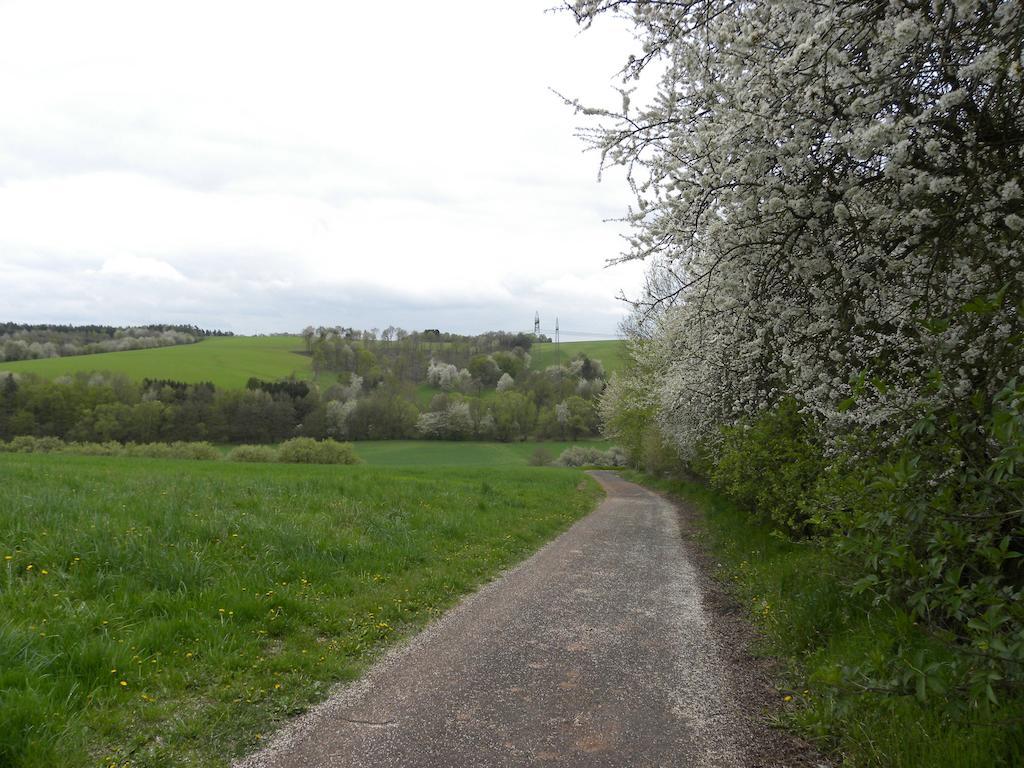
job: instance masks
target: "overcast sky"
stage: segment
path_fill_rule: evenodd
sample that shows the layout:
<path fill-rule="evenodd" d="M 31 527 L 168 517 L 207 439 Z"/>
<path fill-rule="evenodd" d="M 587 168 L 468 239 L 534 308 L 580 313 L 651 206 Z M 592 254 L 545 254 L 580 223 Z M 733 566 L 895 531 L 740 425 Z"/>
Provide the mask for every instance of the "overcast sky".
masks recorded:
<path fill-rule="evenodd" d="M 635 293 L 643 280 L 639 264 L 604 267 L 622 248 L 620 218 L 631 198 L 619 173 L 597 183 L 598 159 L 573 134 L 582 121 L 549 88 L 601 104 L 618 105 L 614 75 L 631 48 L 628 30 L 613 19 L 581 36 L 570 16 L 544 13 L 554 0 L 406 2 L 214 2 L 0 0 L 0 321 L 120 324 L 181 321 L 246 333 L 300 330 L 305 325 L 437 327 L 458 332 L 531 329 L 534 310 L 548 329 L 558 315 L 562 330 L 614 335 L 624 311 L 617 292 Z"/>

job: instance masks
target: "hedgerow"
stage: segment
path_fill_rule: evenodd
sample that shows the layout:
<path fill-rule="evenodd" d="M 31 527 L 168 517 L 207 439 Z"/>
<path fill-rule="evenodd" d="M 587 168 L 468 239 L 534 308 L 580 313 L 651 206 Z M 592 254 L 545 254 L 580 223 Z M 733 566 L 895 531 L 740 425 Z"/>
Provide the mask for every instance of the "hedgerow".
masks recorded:
<path fill-rule="evenodd" d="M 578 108 L 595 119 L 585 134 L 606 163 L 624 166 L 637 196 L 626 257 L 649 260 L 649 279 L 627 325 L 632 365 L 609 383 L 601 404 L 607 433 L 628 448 L 634 464 L 696 472 L 786 536 L 814 539 L 844 563 L 848 591 L 907 614 L 943 651 L 910 658 L 897 646 L 877 664 L 846 670 L 845 684 L 978 706 L 1016 695 L 1024 681 L 1024 474 L 1019 377 L 1024 376 L 1024 58 L 1024 5 L 1008 0 L 944 3 L 780 2 L 576 0 L 567 4 L 585 26 L 606 12 L 630 13 L 641 49 L 624 66 L 621 110 Z M 651 77 L 656 95 L 639 106 L 632 99 L 635 81 Z"/>

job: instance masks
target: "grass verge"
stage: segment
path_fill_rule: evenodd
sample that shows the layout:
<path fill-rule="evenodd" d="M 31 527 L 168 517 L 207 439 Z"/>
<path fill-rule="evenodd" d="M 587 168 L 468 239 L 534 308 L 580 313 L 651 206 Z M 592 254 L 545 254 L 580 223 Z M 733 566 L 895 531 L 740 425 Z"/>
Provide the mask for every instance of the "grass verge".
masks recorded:
<path fill-rule="evenodd" d="M 757 651 L 783 661 L 785 708 L 780 723 L 812 739 L 839 758 L 843 766 L 884 766 L 888 768 L 983 768 L 1024 765 L 1024 700 L 1020 697 L 973 710 L 960 705 L 953 693 L 943 698 L 885 694 L 858 686 L 856 669 L 869 669 L 897 653 L 913 664 L 914 652 L 927 646 L 935 650 L 935 644 L 902 612 L 851 598 L 843 581 L 842 566 L 814 543 L 795 543 L 781 538 L 702 484 L 627 473 L 631 480 L 684 499 L 701 509 L 706 543 L 739 601 L 746 607 L 762 638 Z"/>
<path fill-rule="evenodd" d="M 519 560 L 593 507 L 601 491 L 575 470 L 415 469 L 265 465 L 45 455 L 2 455 L 0 469 L 0 766 L 218 766 L 255 748 L 274 726 L 325 696 L 334 683 L 354 678 L 384 647 L 415 630 L 499 570 Z"/>

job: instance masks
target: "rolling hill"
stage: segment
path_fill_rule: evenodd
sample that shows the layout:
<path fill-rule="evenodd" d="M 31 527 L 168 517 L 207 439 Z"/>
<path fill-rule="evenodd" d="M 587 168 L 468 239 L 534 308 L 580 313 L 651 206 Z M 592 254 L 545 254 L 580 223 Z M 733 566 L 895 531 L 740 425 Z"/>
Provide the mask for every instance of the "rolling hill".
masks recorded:
<path fill-rule="evenodd" d="M 312 378 L 311 359 L 301 353 L 304 341 L 298 336 L 210 337 L 195 344 L 140 350 L 0 363 L 0 371 L 31 372 L 50 378 L 80 371 L 107 371 L 125 374 L 138 381 L 144 378 L 169 379 L 191 382 L 211 381 L 220 388 L 242 388 L 252 376 L 270 380 L 293 376 L 302 379 Z"/>
<path fill-rule="evenodd" d="M 222 388 L 242 388 L 250 377 L 272 380 L 293 376 L 299 379 L 313 379 L 311 359 L 302 353 L 304 341 L 298 336 L 277 335 L 273 336 L 242 336 L 209 338 L 194 344 L 150 349 L 0 363 L 0 371 L 32 372 L 50 379 L 81 371 L 107 371 L 125 374 L 135 380 L 146 378 L 169 379 L 191 382 L 210 381 Z M 559 361 L 566 362 L 581 353 L 601 361 L 609 374 L 623 365 L 623 341 L 614 340 L 536 344 L 531 350 L 532 368 L 540 370 Z M 421 399 L 429 402 L 430 392 L 421 393 Z"/>

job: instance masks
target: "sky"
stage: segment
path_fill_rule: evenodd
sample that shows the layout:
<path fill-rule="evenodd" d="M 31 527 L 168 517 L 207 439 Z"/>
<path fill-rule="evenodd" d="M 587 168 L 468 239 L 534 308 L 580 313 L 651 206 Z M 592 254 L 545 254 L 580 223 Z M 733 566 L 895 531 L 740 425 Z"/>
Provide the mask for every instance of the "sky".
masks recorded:
<path fill-rule="evenodd" d="M 436 328 L 462 333 L 532 329 L 535 310 L 548 331 L 558 317 L 563 338 L 615 335 L 626 308 L 615 296 L 639 292 L 644 267 L 636 262 L 607 267 L 624 249 L 622 217 L 632 199 L 623 175 L 615 169 L 598 182 L 599 157 L 574 134 L 588 120 L 565 105 L 551 89 L 598 106 L 619 106 L 616 74 L 634 45 L 625 23 L 610 17 L 581 35 L 570 15 L 545 12 L 555 0 L 404 2 L 120 1 L 0 0 L 0 320 L 39 323 L 190 323 L 242 333 L 296 332 L 306 325 Z"/>

